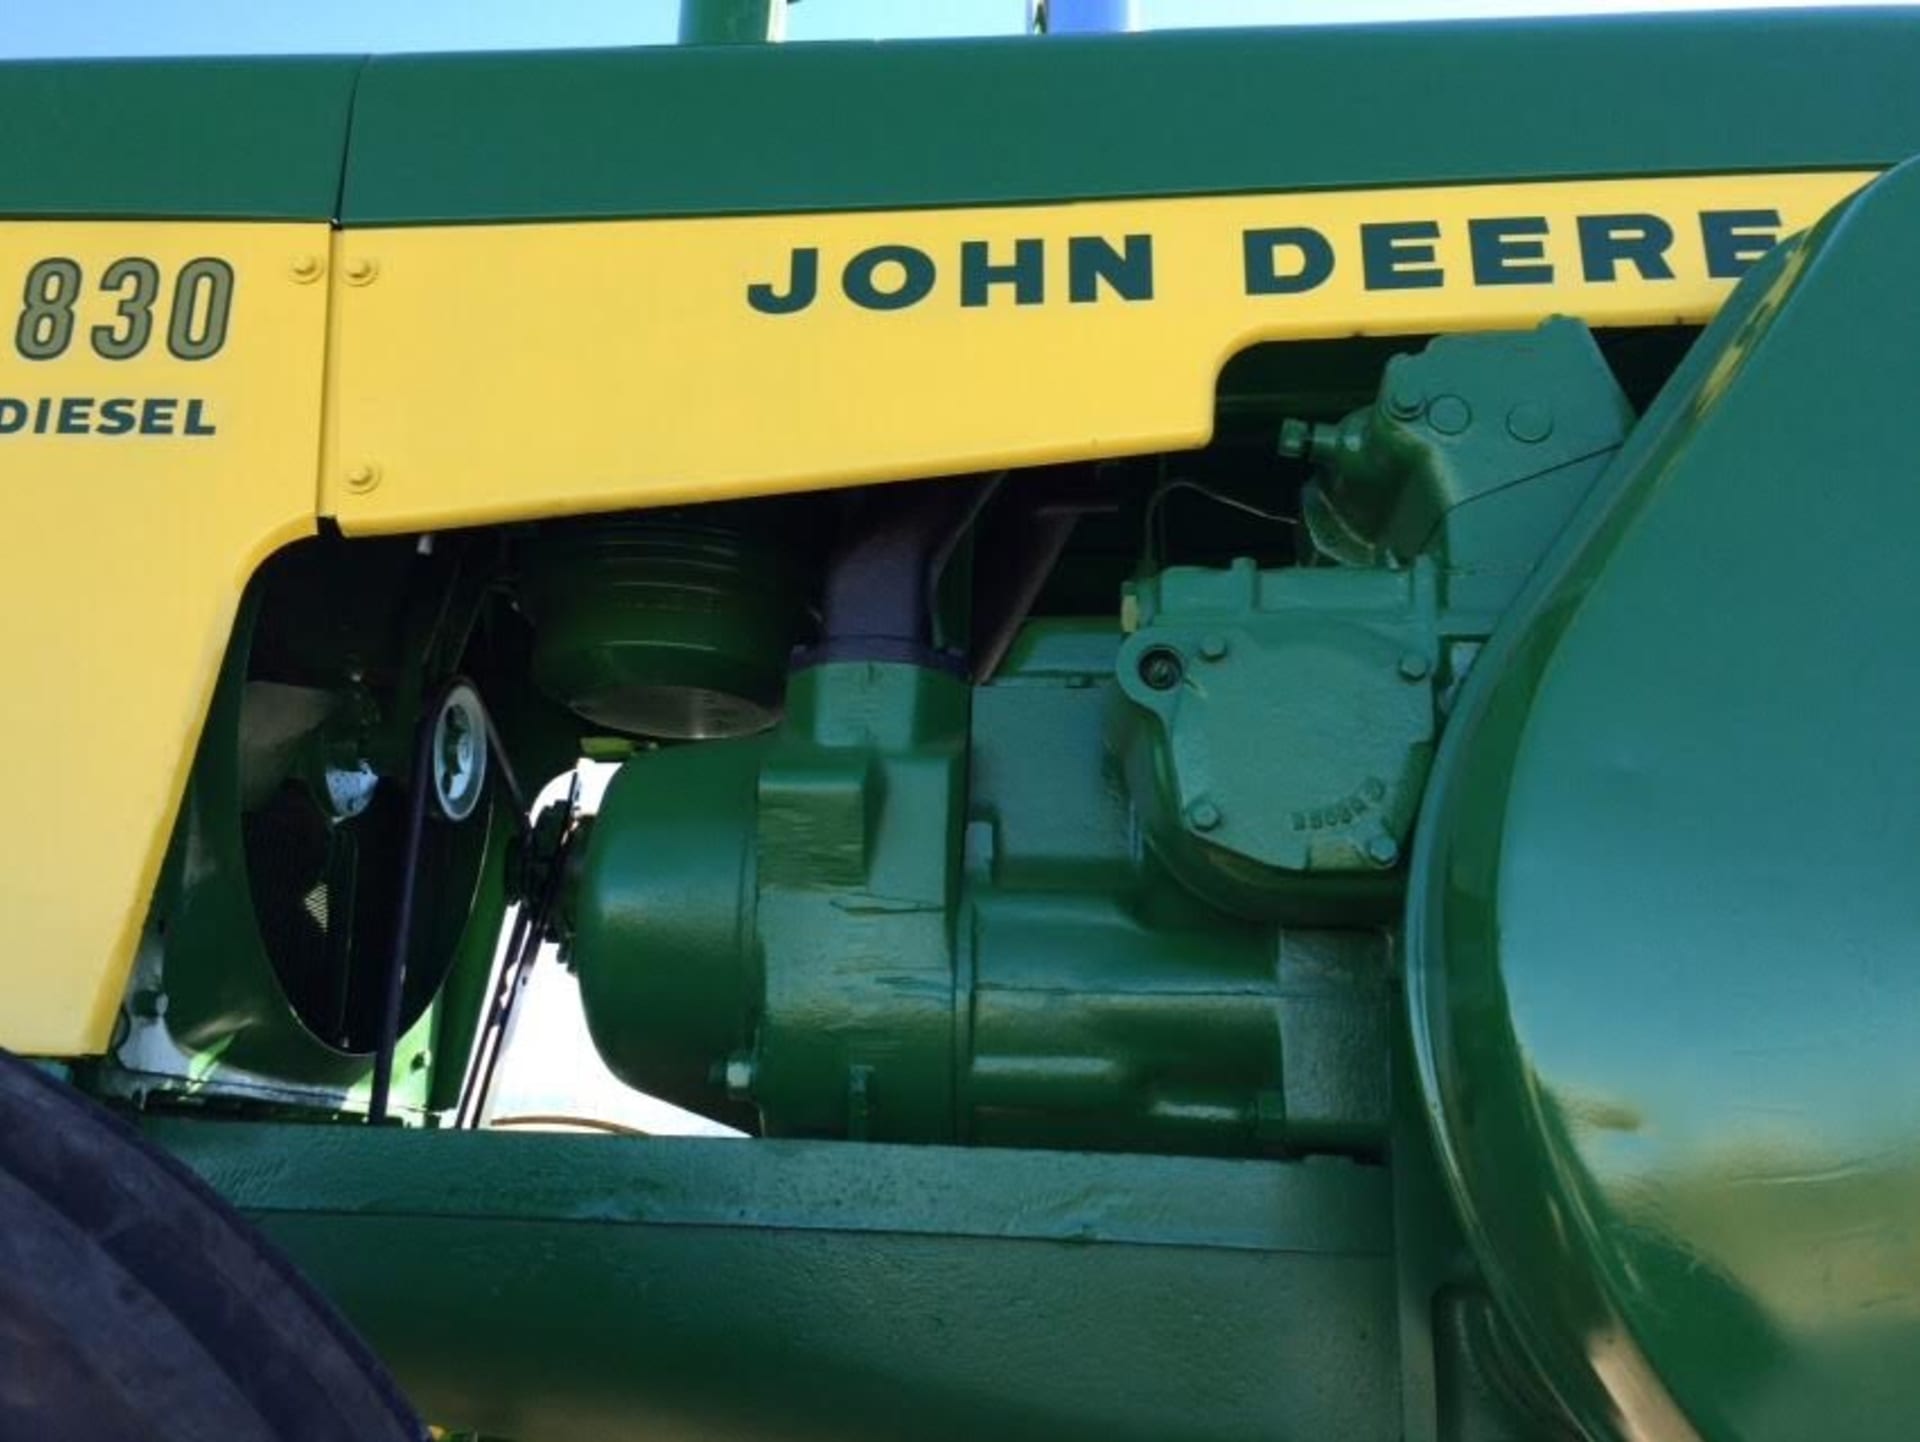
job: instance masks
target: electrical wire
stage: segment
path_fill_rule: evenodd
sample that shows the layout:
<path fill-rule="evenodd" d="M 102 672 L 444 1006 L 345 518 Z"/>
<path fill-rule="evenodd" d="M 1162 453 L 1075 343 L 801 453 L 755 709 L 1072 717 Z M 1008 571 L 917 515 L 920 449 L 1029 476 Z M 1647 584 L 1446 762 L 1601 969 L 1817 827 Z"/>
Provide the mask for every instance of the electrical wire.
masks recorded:
<path fill-rule="evenodd" d="M 1173 478 L 1160 480 L 1148 501 L 1144 521 L 1145 563 L 1148 570 L 1157 569 L 1167 550 L 1164 528 L 1164 498 L 1175 491 L 1191 491 L 1226 507 L 1278 525 L 1296 527 L 1300 524 L 1296 517 L 1268 510 L 1236 497 L 1222 493 L 1190 478 Z"/>

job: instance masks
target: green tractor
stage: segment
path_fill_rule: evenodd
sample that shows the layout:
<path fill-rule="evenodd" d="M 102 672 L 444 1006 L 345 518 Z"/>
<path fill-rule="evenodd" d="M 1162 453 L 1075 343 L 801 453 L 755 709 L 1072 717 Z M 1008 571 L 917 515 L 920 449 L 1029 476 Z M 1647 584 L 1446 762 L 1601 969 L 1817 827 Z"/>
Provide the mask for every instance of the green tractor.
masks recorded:
<path fill-rule="evenodd" d="M 1920 337 L 1920 12 L 1878 10 L 1079 35 L 940 42 L 768 45 L 779 3 L 689 3 L 680 46 L 615 51 L 0 65 L 0 456 L 11 662 L 0 775 L 23 820 L 7 847 L 0 1069 L 0 1438 L 10 1442 L 361 1442 L 856 1439 L 1154 1442 L 1894 1442 L 1920 1417 L 1920 673 L 1920 476 L 1910 438 Z M 489 1125 L 529 977 L 565 973 L 612 1076 L 741 1137 L 590 1135 Z"/>

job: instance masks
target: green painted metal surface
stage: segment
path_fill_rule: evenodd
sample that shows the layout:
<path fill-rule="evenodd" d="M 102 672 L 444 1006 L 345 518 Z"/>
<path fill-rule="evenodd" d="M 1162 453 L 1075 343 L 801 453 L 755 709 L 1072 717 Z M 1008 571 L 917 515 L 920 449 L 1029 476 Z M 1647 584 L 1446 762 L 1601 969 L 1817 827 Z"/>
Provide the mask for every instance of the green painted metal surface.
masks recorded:
<path fill-rule="evenodd" d="M 317 743 L 324 694 L 306 692 L 294 706 L 269 699 L 264 725 L 258 708 L 249 715 L 248 667 L 259 628 L 261 587 L 247 594 L 205 726 L 176 832 L 159 879 L 118 1026 L 100 1077 L 107 1089 L 136 1096 L 150 1088 L 204 1090 L 257 1101 L 345 1110 L 364 1099 L 371 1066 L 366 1044 L 346 1045 L 338 1029 L 351 995 L 348 944 L 353 898 L 329 896 L 334 851 L 329 844 L 326 866 L 295 871 L 290 863 L 319 822 L 298 836 L 257 832 L 253 823 L 284 797 L 303 821 L 319 814 L 287 776 Z M 419 1107 L 425 1090 L 430 1007 L 439 976 L 422 976 L 413 987 L 397 1058 L 400 1106 Z M 315 965 L 315 946 L 274 948 L 286 937 L 262 933 L 289 915 L 273 877 L 288 874 L 295 889 L 316 885 L 321 925 L 312 927 L 324 965 Z M 314 1025 L 321 1011 L 335 1014 L 336 1028 Z M 295 902 L 296 926 L 311 916 Z M 484 821 L 472 840 L 486 847 Z"/>
<path fill-rule="evenodd" d="M 1413 539 L 1345 565 L 1170 567 L 1131 582 L 1103 638 L 1085 622 L 1038 622 L 990 686 L 903 662 L 833 662 L 795 671 L 785 723 L 765 737 L 636 754 L 609 788 L 573 881 L 570 951 L 595 1044 L 619 1075 L 640 1089 L 775 1135 L 1226 1154 L 1381 1153 L 1387 1126 L 1388 942 L 1406 878 L 1402 860 L 1449 695 L 1513 591 L 1622 440 L 1631 413 L 1584 326 L 1558 321 L 1536 331 L 1438 343 L 1388 371 L 1392 422 L 1352 427 L 1337 456 L 1364 472 L 1384 514 L 1422 516 Z"/>
<path fill-rule="evenodd" d="M 963 1039 L 974 1049 L 962 1077 L 972 1139 L 1003 1144 L 1127 1147 L 1196 1151 L 1328 1151 L 1378 1155 L 1385 1137 L 1391 995 L 1386 940 L 1377 932 L 1278 927 L 1224 916 L 1191 893 L 1146 849 L 1109 747 L 1116 712 L 1127 708 L 1113 680 L 1114 637 L 1109 633 L 1101 670 L 1061 674 L 1038 665 L 1047 643 L 1029 640 L 1028 664 L 975 691 L 966 848 L 966 937 L 958 967 L 973 991 Z"/>
<path fill-rule="evenodd" d="M 1070 201 L 1091 198 L 1885 165 L 1920 150 L 1920 16 L 1816 12 L 1247 31 L 885 44 L 834 44 L 374 59 L 360 84 L 342 218 L 355 225 L 754 213 Z"/>
<path fill-rule="evenodd" d="M 1333 423 L 1375 380 L 1378 345 L 1238 360 L 1255 422 L 1295 389 L 1316 399 L 1288 451 L 1316 462 L 1298 555 L 1140 568 L 1114 621 L 1111 556 L 1080 554 L 1060 570 L 1108 579 L 1093 620 L 1064 608 L 1028 626 L 989 686 L 911 665 L 837 662 L 800 671 L 778 730 L 638 756 L 609 793 L 575 883 L 571 942 L 597 1047 L 636 1084 L 771 1135 L 976 1144 L 666 1143 L 146 1119 L 148 1133 L 213 1179 L 328 1289 L 440 1421 L 539 1442 L 572 1437 L 1337 1438 L 1472 1442 L 1571 1435 L 1739 1442 L 1903 1438 L 1920 1408 L 1920 1081 L 1915 714 L 1912 443 L 1920 171 L 1909 165 L 1756 271 L 1617 458 L 1630 406 L 1579 326 L 1443 341 L 1388 366 L 1378 403 Z M 1891 164 L 1920 145 L 1920 16 L 1856 14 L 1623 20 L 789 50 L 0 67 L 0 116 L 35 138 L 0 157 L 0 211 L 11 216 L 329 217 L 365 225 L 828 210 Z M 255 751 L 240 739 L 202 761 L 110 1062 L 75 1074 L 110 1096 L 351 1107 L 367 1062 L 295 1015 L 301 982 L 259 945 L 237 833 Z M 511 573 L 538 635 L 499 608 L 506 683 L 533 673 L 590 720 L 643 733 L 620 690 L 640 676 L 776 709 L 775 674 L 805 604 L 735 551 L 711 574 L 699 623 L 610 606 L 628 572 L 569 612 L 553 585 L 588 569 L 564 545 L 549 570 Z M 436 970 L 417 984 L 400 1085 L 413 1104 L 451 1105 L 485 989 L 506 857 L 499 826 L 436 894 Z M 427 675 L 461 658 L 465 623 L 392 666 L 369 754 L 401 748 Z M 343 603 L 300 666 L 360 685 L 359 637 Z M 246 627 L 208 734 L 240 731 Z M 1670 364 L 1671 335 L 1616 368 L 1634 391 Z M 572 754 L 572 723 L 533 715 L 542 751 Z M 470 572 L 459 615 L 505 574 L 491 555 Z M 1413 1026 L 1394 1034 L 1403 956 Z M 773 592 L 729 614 L 750 576 Z"/>
<path fill-rule="evenodd" d="M 0 215 L 23 217 L 321 220 L 335 215 L 345 161 L 349 113 L 361 59 L 32 62 L 0 65 L 0 132 L 10 139 L 0 150 Z"/>
<path fill-rule="evenodd" d="M 1224 568 L 1171 567 L 1127 584 L 1121 614 L 1129 630 L 1114 670 L 1129 701 L 1115 744 L 1147 843 L 1187 888 L 1234 915 L 1302 923 L 1366 923 L 1397 911 L 1407 847 L 1440 722 L 1484 641 L 1541 555 L 1627 436 L 1633 413 L 1588 330 L 1564 318 L 1527 332 L 1443 337 L 1387 363 L 1378 400 L 1337 424 L 1287 421 L 1280 453 L 1313 460 L 1319 477 L 1302 491 L 1304 553 L 1323 563 L 1264 569 L 1245 557 Z"/>
<path fill-rule="evenodd" d="M 1137 847 L 1125 795 L 1109 784 L 1104 739 L 1117 698 L 1110 672 L 1014 674 L 971 695 L 957 679 L 907 666 L 836 663 L 798 673 L 789 725 L 767 741 L 685 748 L 629 761 L 604 800 L 578 880 L 571 952 L 595 1042 L 617 1071 L 639 1087 L 777 1134 L 1216 1152 L 1309 1148 L 1377 1153 L 1386 1123 L 1386 946 L 1377 932 L 1290 931 L 1224 917 L 1189 894 Z"/>
<path fill-rule="evenodd" d="M 618 733 L 677 739 L 711 739 L 762 731 L 779 718 L 790 655 L 807 614 L 814 564 L 806 553 L 807 529 L 791 524 L 779 535 L 783 513 L 777 504 L 649 514 L 634 521 L 596 520 L 545 527 L 526 551 L 520 595 L 536 631 L 532 678 L 545 692 L 593 725 Z"/>
<path fill-rule="evenodd" d="M 1427 803 L 1408 917 L 1411 1003 L 1429 1104 L 1452 1188 L 1497 1294 L 1558 1392 L 1595 1437 L 1694 1436 L 1725 1442 L 1905 1438 L 1920 1407 L 1920 1142 L 1920 887 L 1920 803 L 1911 733 L 1920 680 L 1906 653 L 1920 618 L 1910 542 L 1920 525 L 1910 428 L 1920 306 L 1911 260 L 1920 224 L 1920 166 L 1905 165 L 1752 275 L 1647 416 L 1467 689 Z"/>
<path fill-rule="evenodd" d="M 407 792 L 423 686 L 465 668 L 498 693 L 524 686 L 524 663 L 498 614 L 480 620 L 491 593 L 492 548 L 450 541 L 428 556 L 406 541 L 351 548 L 318 539 L 294 544 L 268 561 L 249 586 L 221 672 L 108 1057 L 94 1071 L 98 1086 L 117 1096 L 184 1090 L 232 1102 L 353 1111 L 366 1103 L 393 941 Z M 512 811 L 497 787 L 463 823 L 436 821 L 425 833 L 420 866 L 422 903 L 412 930 L 396 1060 L 395 1106 L 415 1114 L 455 1099 L 473 1042 L 503 914 Z M 530 780 L 546 779 L 518 708 L 503 708 L 499 722 Z"/>
<path fill-rule="evenodd" d="M 779 1134 L 949 1138 L 954 1119 L 952 933 L 965 753 L 967 688 L 955 678 L 903 665 L 837 663 L 800 672 L 790 685 L 788 722 L 768 741 L 721 743 L 636 759 L 612 784 L 593 828 L 576 895 L 572 952 L 595 1042 L 614 1068 L 637 1084 L 724 1110 L 758 1097 L 767 1128 Z"/>
<path fill-rule="evenodd" d="M 1399 1438 L 1395 1259 L 1387 1172 L 1338 1162 L 1287 1164 L 819 1143 L 666 1141 L 370 1131 L 154 1119 L 146 1129 L 237 1204 L 321 1286 L 381 1353 L 423 1413 L 443 1423 L 536 1442 L 642 1435 L 672 1439 L 1122 1439 L 1127 1442 Z"/>
<path fill-rule="evenodd" d="M 1434 570 L 1282 568 L 1262 572 L 1248 559 L 1223 569 L 1172 568 L 1129 588 L 1130 611 L 1139 624 L 1117 657 L 1116 675 L 1132 708 L 1121 715 L 1117 748 L 1147 842 L 1185 886 L 1231 914 L 1309 923 L 1384 923 L 1396 908 L 1400 881 L 1393 872 L 1422 790 L 1436 728 L 1437 603 Z"/>
<path fill-rule="evenodd" d="M 1282 428 L 1281 454 L 1313 459 L 1319 479 L 1303 496 L 1303 516 L 1317 552 L 1351 565 L 1407 565 L 1425 554 L 1442 563 L 1447 601 L 1460 604 L 1460 590 L 1492 590 L 1480 603 L 1502 608 L 1539 558 L 1539 535 L 1557 533 L 1632 426 L 1635 416 L 1591 333 L 1578 322 L 1562 318 L 1547 321 L 1522 341 L 1506 333 L 1443 336 L 1421 352 L 1397 355 L 1384 367 L 1380 403 L 1356 411 L 1335 425 L 1291 421 Z"/>

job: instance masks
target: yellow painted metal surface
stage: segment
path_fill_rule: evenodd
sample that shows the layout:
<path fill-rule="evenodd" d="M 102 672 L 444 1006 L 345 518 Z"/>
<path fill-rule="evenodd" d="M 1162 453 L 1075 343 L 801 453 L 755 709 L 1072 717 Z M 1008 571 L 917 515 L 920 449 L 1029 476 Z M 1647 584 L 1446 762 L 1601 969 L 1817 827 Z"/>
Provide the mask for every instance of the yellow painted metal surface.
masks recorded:
<path fill-rule="evenodd" d="M 11 664 L 0 712 L 0 786 L 17 820 L 0 843 L 9 944 L 0 957 L 0 1046 L 36 1054 L 86 1054 L 105 1048 L 244 582 L 267 553 L 330 514 L 349 532 L 392 532 L 1187 447 L 1207 438 L 1219 366 L 1257 340 L 1516 327 L 1562 312 L 1602 325 L 1703 321 L 1733 286 L 1709 260 L 1807 226 L 1871 176 L 1837 173 L 1604 181 L 913 212 L 329 232 L 322 224 L 0 222 L 0 606 Z M 1595 218 L 1616 244 L 1648 219 L 1671 233 L 1652 264 L 1613 260 L 1595 274 Z M 222 343 L 210 350 L 217 278 L 232 282 Z M 964 304 L 970 241 L 979 292 Z"/>
<path fill-rule="evenodd" d="M 1704 321 L 1733 287 L 1735 261 L 1812 222 L 1871 176 L 1828 173 L 1567 182 L 909 212 L 370 230 L 347 234 L 338 314 L 322 504 L 350 532 L 378 532 L 760 493 L 1195 446 L 1209 435 L 1217 371 L 1235 351 L 1264 340 L 1526 326 L 1559 312 L 1602 326 Z M 1149 238 L 1152 297 L 1127 298 L 1082 264 L 1087 299 L 1074 300 L 1074 238 L 1123 254 L 1129 236 Z M 965 245 L 980 242 L 988 265 L 1012 266 L 1022 241 L 1038 244 L 1040 293 L 1003 278 L 964 305 Z M 1621 258 L 1650 222 L 1672 233 L 1649 264 Z M 793 286 L 796 249 L 813 254 L 815 295 Z"/>
<path fill-rule="evenodd" d="M 0 1045 L 33 1054 L 89 1053 L 104 1050 L 244 581 L 274 547 L 313 528 L 325 344 L 327 227 L 289 224 L 2 222 L 0 228 L 0 592 L 8 672 L 0 697 L 0 788 L 12 820 L 0 835 L 6 945 L 0 952 Z M 231 273 L 225 328 L 217 327 L 222 262 Z M 188 313 L 175 329 L 175 299 L 185 291 Z"/>

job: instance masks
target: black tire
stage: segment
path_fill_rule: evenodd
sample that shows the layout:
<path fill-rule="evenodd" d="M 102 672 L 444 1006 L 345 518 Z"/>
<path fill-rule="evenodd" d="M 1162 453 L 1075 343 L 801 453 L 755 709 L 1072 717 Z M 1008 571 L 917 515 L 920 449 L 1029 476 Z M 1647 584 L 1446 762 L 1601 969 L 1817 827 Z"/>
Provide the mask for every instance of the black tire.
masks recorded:
<path fill-rule="evenodd" d="M 322 1297 L 245 1220 L 190 1171 L 110 1113 L 16 1057 L 0 1051 L 0 1442 L 422 1442 L 427 1433 L 383 1368 Z"/>

